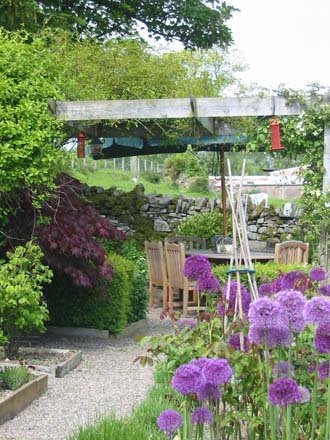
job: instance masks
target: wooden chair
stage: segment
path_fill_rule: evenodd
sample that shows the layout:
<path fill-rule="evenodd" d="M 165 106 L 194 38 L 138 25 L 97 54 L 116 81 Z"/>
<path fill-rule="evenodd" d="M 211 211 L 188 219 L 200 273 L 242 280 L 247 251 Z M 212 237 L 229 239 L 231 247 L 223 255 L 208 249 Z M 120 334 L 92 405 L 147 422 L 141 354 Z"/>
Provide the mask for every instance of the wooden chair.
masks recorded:
<path fill-rule="evenodd" d="M 165 242 L 165 254 L 167 267 L 168 281 L 168 301 L 169 307 L 173 308 L 174 305 L 182 305 L 183 309 L 183 316 L 186 317 L 189 310 L 197 310 L 196 303 L 197 303 L 196 282 L 194 281 L 189 281 L 187 277 L 184 276 L 182 272 L 185 260 L 185 249 L 183 243 L 174 244 Z M 173 294 L 174 296 L 174 289 L 182 290 L 183 294 L 183 298 L 181 303 L 174 303 Z M 192 300 L 189 299 L 189 293 L 192 293 Z"/>
<path fill-rule="evenodd" d="M 294 263 L 308 263 L 308 258 L 309 244 L 299 241 L 291 240 L 293 241 L 287 241 L 280 243 L 275 244 L 275 252 L 274 261 L 277 263 L 289 264 Z"/>
<path fill-rule="evenodd" d="M 165 238 L 165 243 L 183 243 L 185 247 L 186 250 L 199 249 L 206 249 L 206 240 L 207 239 L 194 236 L 185 236 L 180 235 L 176 236 L 170 236 Z"/>
<path fill-rule="evenodd" d="M 149 276 L 149 307 L 152 308 L 155 302 L 155 287 L 162 287 L 163 291 L 162 297 L 163 299 L 163 308 L 167 307 L 168 292 L 168 288 L 166 266 L 164 254 L 163 246 L 161 242 L 153 243 L 145 241 L 145 247 L 147 259 L 148 268 Z"/>

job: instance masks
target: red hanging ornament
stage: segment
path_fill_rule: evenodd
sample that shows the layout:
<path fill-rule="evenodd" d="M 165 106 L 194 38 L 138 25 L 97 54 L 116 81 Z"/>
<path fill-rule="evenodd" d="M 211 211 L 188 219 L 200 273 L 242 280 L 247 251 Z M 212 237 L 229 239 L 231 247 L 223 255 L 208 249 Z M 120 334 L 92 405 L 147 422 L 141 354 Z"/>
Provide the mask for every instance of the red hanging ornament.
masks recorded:
<path fill-rule="evenodd" d="M 270 151 L 275 151 L 280 150 L 284 148 L 281 144 L 280 135 L 280 125 L 279 120 L 275 117 L 274 117 L 270 119 L 270 126 L 271 144 Z"/>
<path fill-rule="evenodd" d="M 77 139 L 77 157 L 80 158 L 85 158 L 85 135 L 83 132 L 79 132 Z"/>

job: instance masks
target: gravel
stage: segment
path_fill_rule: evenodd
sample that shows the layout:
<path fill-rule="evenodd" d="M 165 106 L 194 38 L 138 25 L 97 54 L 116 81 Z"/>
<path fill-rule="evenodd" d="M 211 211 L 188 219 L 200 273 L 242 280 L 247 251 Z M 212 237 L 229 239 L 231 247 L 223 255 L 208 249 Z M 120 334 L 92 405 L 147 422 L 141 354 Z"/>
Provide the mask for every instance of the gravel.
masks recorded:
<path fill-rule="evenodd" d="M 48 391 L 13 419 L 0 426 L 0 440 L 63 440 L 80 426 L 93 421 L 99 414 L 114 413 L 118 416 L 128 415 L 134 406 L 143 400 L 149 388 L 153 383 L 153 372 L 151 367 L 143 367 L 138 363 L 133 363 L 136 357 L 146 352 L 132 337 L 120 337 L 107 339 L 81 338 L 58 338 L 48 339 L 43 342 L 43 347 L 81 349 L 83 353 L 83 361 L 77 368 L 62 378 L 48 377 Z M 148 316 L 148 322 L 146 328 L 138 331 L 143 334 L 160 334 L 170 331 L 172 325 L 168 319 L 159 320 L 160 309 L 154 309 Z"/>

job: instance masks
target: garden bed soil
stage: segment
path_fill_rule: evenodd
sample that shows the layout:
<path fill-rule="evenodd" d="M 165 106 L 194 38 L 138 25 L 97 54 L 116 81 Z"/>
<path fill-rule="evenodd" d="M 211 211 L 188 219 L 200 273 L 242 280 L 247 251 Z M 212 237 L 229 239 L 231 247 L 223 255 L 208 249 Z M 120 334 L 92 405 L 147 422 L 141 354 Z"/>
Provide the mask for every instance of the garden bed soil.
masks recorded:
<path fill-rule="evenodd" d="M 62 377 L 70 371 L 78 366 L 82 359 L 82 353 L 80 350 L 58 349 L 52 349 L 40 347 L 26 347 L 20 349 L 18 360 L 10 360 L 6 359 L 3 351 L 0 351 L 0 365 L 5 366 L 21 364 L 26 366 L 32 370 L 42 372 L 53 375 L 57 377 Z"/>

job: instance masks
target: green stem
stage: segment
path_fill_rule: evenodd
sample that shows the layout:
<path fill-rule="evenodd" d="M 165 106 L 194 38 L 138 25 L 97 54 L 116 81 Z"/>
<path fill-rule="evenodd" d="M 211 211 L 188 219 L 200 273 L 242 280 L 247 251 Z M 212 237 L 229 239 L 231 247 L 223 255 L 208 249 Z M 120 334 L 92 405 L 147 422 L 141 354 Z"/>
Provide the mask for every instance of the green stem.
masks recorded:
<path fill-rule="evenodd" d="M 312 394 L 312 422 L 311 435 L 310 440 L 314 440 L 315 439 L 316 419 L 316 407 L 317 393 L 318 373 L 318 358 L 316 358 L 316 362 L 314 374 L 314 382 Z"/>
<path fill-rule="evenodd" d="M 286 415 L 286 440 L 291 440 L 291 422 L 292 412 L 292 408 L 291 404 L 287 406 Z"/>
<path fill-rule="evenodd" d="M 330 423 L 330 374 L 328 374 L 327 382 L 327 400 L 326 419 L 326 427 L 325 440 L 330 440 L 330 431 L 329 427 Z"/>

